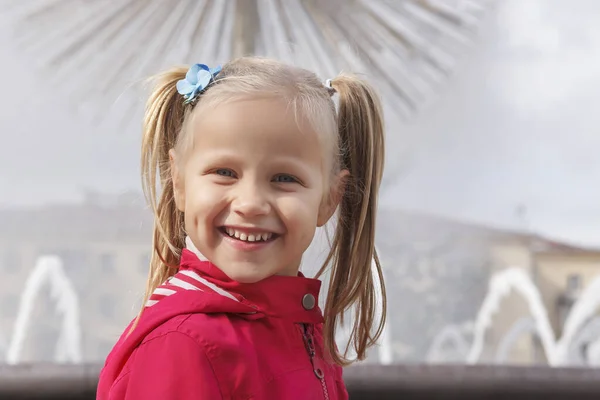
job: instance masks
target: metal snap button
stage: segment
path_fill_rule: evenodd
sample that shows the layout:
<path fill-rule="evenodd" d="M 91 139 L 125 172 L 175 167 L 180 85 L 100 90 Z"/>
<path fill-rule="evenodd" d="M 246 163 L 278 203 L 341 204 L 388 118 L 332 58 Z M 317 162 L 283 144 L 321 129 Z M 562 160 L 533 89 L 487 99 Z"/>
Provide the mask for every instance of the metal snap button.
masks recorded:
<path fill-rule="evenodd" d="M 310 293 L 304 295 L 302 301 L 302 306 L 307 310 L 312 310 L 315 306 L 316 302 L 315 297 L 311 294 Z"/>

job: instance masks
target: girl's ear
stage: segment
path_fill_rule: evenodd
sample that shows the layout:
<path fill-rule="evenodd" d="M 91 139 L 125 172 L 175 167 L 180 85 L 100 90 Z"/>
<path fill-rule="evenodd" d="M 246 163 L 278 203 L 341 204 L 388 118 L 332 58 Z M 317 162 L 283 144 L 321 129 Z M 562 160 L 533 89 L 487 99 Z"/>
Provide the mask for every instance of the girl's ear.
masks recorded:
<path fill-rule="evenodd" d="M 173 190 L 174 200 L 178 210 L 184 213 L 185 207 L 185 196 L 184 183 L 180 173 L 179 164 L 174 149 L 170 149 L 169 152 L 169 156 L 171 176 L 172 181 L 173 185 Z"/>
<path fill-rule="evenodd" d="M 345 169 L 340 171 L 334 179 L 334 183 L 331 187 L 330 191 L 321 203 L 317 220 L 317 227 L 322 227 L 328 222 L 335 212 L 339 204 L 345 193 L 347 178 L 349 174 L 348 170 Z"/>

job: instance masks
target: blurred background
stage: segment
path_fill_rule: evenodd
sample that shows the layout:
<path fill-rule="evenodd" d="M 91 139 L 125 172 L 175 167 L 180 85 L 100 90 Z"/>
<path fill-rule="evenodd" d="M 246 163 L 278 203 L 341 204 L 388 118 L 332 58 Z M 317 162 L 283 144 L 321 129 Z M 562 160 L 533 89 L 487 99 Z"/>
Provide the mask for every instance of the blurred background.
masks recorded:
<path fill-rule="evenodd" d="M 148 270 L 152 219 L 141 194 L 139 167 L 142 111 L 147 91 L 143 79 L 173 64 L 203 62 L 214 65 L 245 54 L 269 55 L 315 70 L 324 80 L 344 69 L 361 73 L 378 87 L 385 103 L 387 123 L 386 175 L 381 194 L 377 243 L 388 287 L 389 322 L 380 344 L 365 363 L 452 363 L 596 367 L 600 364 L 600 156 L 600 114 L 596 109 L 600 101 L 600 2 L 593 0 L 338 0 L 104 1 L 64 0 L 0 0 L 0 143 L 0 359 L 7 363 L 101 363 L 139 307 Z M 326 248 L 322 235 L 318 235 L 305 260 L 304 271 L 315 272 Z"/>

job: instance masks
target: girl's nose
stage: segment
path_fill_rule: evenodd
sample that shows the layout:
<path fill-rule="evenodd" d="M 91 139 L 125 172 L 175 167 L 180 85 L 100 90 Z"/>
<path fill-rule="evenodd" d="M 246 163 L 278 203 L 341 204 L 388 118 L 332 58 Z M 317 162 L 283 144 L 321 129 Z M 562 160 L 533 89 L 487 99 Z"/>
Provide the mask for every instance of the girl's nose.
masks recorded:
<path fill-rule="evenodd" d="M 248 184 L 249 185 L 240 186 L 238 191 L 232 204 L 233 211 L 238 214 L 245 217 L 253 217 L 266 215 L 271 211 L 271 207 L 266 195 L 265 195 L 264 190 L 261 191 L 256 185 Z"/>

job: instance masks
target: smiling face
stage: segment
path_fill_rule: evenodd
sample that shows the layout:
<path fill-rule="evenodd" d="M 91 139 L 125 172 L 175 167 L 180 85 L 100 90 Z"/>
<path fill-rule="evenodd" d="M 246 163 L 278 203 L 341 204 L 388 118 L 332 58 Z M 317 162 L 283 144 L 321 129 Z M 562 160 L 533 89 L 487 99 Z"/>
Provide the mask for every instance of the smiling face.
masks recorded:
<path fill-rule="evenodd" d="M 199 251 L 232 279 L 241 282 L 255 282 L 273 275 L 296 275 L 304 252 L 312 241 L 316 227 L 325 224 L 335 210 L 335 196 L 331 196 L 331 161 L 325 158 L 319 135 L 311 129 L 300 128 L 308 124 L 298 124 L 293 113 L 284 102 L 274 99 L 259 99 L 225 103 L 193 117 L 188 124 L 189 134 L 193 135 L 193 147 L 183 154 L 171 151 L 172 171 L 177 207 L 185 214 L 185 231 Z"/>

